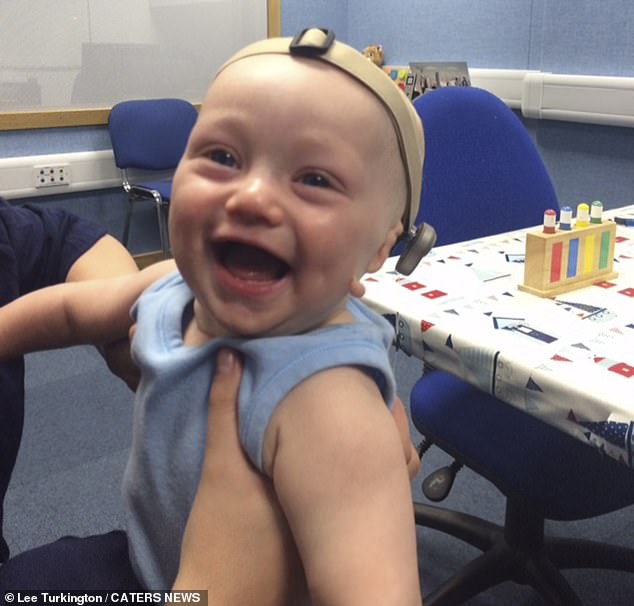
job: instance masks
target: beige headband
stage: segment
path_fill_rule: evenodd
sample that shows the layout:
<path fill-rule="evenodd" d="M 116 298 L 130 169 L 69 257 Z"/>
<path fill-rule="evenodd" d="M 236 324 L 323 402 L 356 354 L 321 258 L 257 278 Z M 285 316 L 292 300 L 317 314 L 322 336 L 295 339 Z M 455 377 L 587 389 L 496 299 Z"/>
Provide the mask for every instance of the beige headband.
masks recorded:
<path fill-rule="evenodd" d="M 302 32 L 293 38 L 270 38 L 249 45 L 238 52 L 223 65 L 219 71 L 231 64 L 247 57 L 264 54 L 287 54 L 318 59 L 334 65 L 353 77 L 364 85 L 382 102 L 391 118 L 398 141 L 401 155 L 407 178 L 408 191 L 405 211 L 403 217 L 405 234 L 413 227 L 419 209 L 424 155 L 424 140 L 421 122 L 412 104 L 402 92 L 384 72 L 352 47 L 334 40 L 334 35 L 326 30 L 314 28 Z"/>

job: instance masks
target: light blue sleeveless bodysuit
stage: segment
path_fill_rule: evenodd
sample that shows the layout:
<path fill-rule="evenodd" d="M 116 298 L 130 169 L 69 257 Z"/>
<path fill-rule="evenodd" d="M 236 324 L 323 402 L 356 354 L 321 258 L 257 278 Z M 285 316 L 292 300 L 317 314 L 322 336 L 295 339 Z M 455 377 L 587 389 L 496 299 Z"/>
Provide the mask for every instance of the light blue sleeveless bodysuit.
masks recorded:
<path fill-rule="evenodd" d="M 201 473 L 206 437 L 208 399 L 216 351 L 223 345 L 241 351 L 246 365 L 240 389 L 239 420 L 241 442 L 253 463 L 261 470 L 264 435 L 269 421 L 278 403 L 297 385 L 312 374 L 331 367 L 346 365 L 363 366 L 375 380 L 387 404 L 391 406 L 396 391 L 387 353 L 393 338 L 393 329 L 385 320 L 356 300 L 351 299 L 348 308 L 357 320 L 354 324 L 330 326 L 310 333 L 283 337 L 249 339 L 217 339 L 195 348 L 183 346 L 183 323 L 191 316 L 192 292 L 178 273 L 166 277 L 145 292 L 133 310 L 138 325 L 132 349 L 142 375 L 135 403 L 133 441 L 123 483 L 123 490 L 131 557 L 137 576 L 151 590 L 169 590 L 177 573 L 182 536 Z"/>

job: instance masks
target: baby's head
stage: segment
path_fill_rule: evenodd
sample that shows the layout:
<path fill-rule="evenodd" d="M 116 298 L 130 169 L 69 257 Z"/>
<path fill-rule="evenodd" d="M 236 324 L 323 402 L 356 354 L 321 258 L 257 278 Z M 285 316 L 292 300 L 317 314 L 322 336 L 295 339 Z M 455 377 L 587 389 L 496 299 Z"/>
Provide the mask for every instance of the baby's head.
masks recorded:
<path fill-rule="evenodd" d="M 421 121 L 412 104 L 384 72 L 368 62 L 366 57 L 351 47 L 334 39 L 334 33 L 317 28 L 313 28 L 303 31 L 294 38 L 278 38 L 263 40 L 250 45 L 238 52 L 225 63 L 220 71 L 242 59 L 253 56 L 278 54 L 309 58 L 325 62 L 341 70 L 361 84 L 381 102 L 397 138 L 399 155 L 404 171 L 405 198 L 399 198 L 396 194 L 386 201 L 387 204 L 404 204 L 402 223 L 406 234 L 413 225 L 418 213 L 421 189 L 424 154 L 424 140 Z M 385 141 L 385 147 L 389 147 L 389 141 Z M 364 125 L 371 128 L 376 125 Z"/>
<path fill-rule="evenodd" d="M 349 293 L 360 296 L 362 274 L 379 269 L 402 230 L 411 227 L 418 211 L 423 163 L 423 138 L 421 124 L 410 102 L 385 74 L 354 49 L 331 39 L 321 30 L 309 30 L 295 39 L 269 39 L 246 47 L 224 64 L 210 88 L 175 178 L 170 215 L 172 247 L 177 264 L 195 294 L 197 319 L 210 334 L 264 335 L 297 333 L 337 320 Z"/>

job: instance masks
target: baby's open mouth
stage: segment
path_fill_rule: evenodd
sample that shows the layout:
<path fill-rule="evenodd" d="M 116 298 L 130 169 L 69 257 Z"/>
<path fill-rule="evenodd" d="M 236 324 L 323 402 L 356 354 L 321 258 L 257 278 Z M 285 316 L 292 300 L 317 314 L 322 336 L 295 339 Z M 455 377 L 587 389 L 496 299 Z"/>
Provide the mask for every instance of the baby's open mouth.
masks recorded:
<path fill-rule="evenodd" d="M 272 254 L 258 247 L 236 242 L 227 241 L 214 245 L 215 256 L 227 271 L 239 279 L 253 281 L 274 281 L 283 278 L 290 270 L 290 266 L 284 261 Z"/>

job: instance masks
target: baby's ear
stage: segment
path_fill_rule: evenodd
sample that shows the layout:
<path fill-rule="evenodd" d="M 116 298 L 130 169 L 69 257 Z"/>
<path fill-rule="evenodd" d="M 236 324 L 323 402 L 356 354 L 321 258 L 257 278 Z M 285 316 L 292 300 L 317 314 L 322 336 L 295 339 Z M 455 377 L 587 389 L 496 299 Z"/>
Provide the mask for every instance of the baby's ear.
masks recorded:
<path fill-rule="evenodd" d="M 367 272 L 370 273 L 378 271 L 389 256 L 390 252 L 396 243 L 403 230 L 402 222 L 399 220 L 388 232 L 384 241 L 371 261 L 368 266 Z"/>
<path fill-rule="evenodd" d="M 403 230 L 402 222 L 399 220 L 393 227 L 389 229 L 383 242 L 373 257 L 369 262 L 365 273 L 372 273 L 378 271 L 388 257 L 391 251 Z M 360 279 L 355 277 L 351 281 L 349 288 L 349 292 L 353 297 L 361 298 L 365 293 L 365 288 Z"/>

